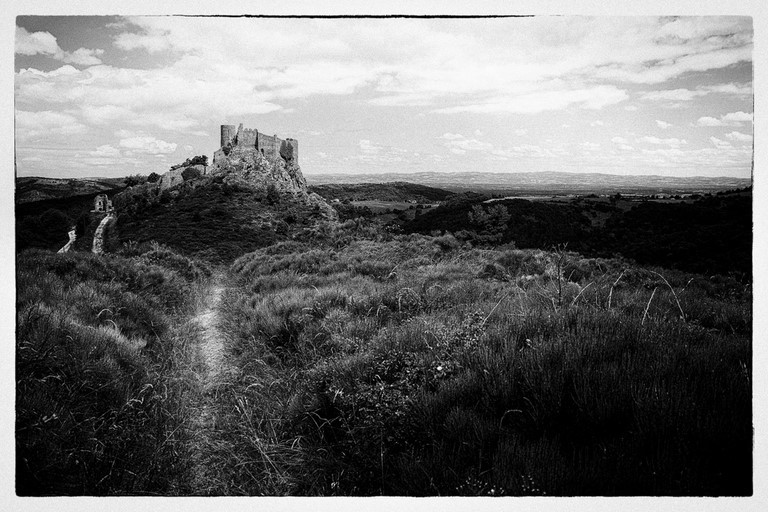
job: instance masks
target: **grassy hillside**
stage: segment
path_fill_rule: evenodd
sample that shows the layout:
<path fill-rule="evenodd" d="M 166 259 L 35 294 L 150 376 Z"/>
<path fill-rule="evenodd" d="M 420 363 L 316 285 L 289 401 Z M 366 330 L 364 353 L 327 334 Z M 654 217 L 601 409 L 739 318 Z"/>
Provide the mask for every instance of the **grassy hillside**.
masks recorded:
<path fill-rule="evenodd" d="M 242 284 L 225 297 L 230 359 L 237 368 L 231 395 L 220 403 L 221 433 L 233 452 L 219 461 L 237 492 L 277 494 L 364 495 L 742 495 L 751 494 L 751 289 L 731 279 L 710 280 L 693 274 L 631 265 L 621 260 L 581 258 L 576 253 L 466 249 L 454 237 L 402 236 L 367 240 L 360 225 L 351 224 L 318 231 L 308 244 L 284 243 L 250 253 L 236 260 L 231 269 Z"/>
<path fill-rule="evenodd" d="M 23 251 L 17 258 L 16 421 L 16 492 L 20 495 L 88 495 L 172 493 L 179 473 L 184 466 L 177 459 L 184 454 L 180 426 L 185 422 L 184 395 L 190 386 L 182 369 L 188 353 L 184 348 L 187 339 L 178 320 L 193 306 L 192 298 L 209 269 L 156 245 L 130 254 L 101 257 L 79 252 L 60 254 L 37 250 Z"/>
<path fill-rule="evenodd" d="M 390 183 L 331 184 L 314 185 L 309 188 L 313 191 L 328 200 L 337 199 L 341 201 L 362 201 L 375 200 L 391 202 L 401 202 L 414 201 L 422 203 L 429 203 L 443 201 L 454 193 L 441 189 L 417 184 L 402 182 L 392 182 Z"/>
<path fill-rule="evenodd" d="M 159 202 L 150 203 L 137 192 L 131 191 L 132 197 L 116 198 L 116 207 L 119 213 L 116 229 L 118 239 L 122 244 L 130 241 L 138 243 L 158 240 L 179 251 L 214 262 L 230 262 L 242 254 L 286 239 L 295 231 L 311 225 L 322 216 L 318 209 L 294 199 L 289 195 L 253 187 L 245 183 L 228 183 L 219 178 L 201 178 L 200 184 L 161 194 Z"/>

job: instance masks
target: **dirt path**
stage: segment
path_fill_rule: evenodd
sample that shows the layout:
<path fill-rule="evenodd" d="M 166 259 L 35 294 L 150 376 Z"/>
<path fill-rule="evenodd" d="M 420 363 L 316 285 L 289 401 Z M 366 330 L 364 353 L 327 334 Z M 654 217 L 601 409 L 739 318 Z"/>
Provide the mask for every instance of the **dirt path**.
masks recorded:
<path fill-rule="evenodd" d="M 200 351 L 205 370 L 203 377 L 206 389 L 215 384 L 222 370 L 223 362 L 224 339 L 219 327 L 220 322 L 218 309 L 224 289 L 221 276 L 217 276 L 206 297 L 206 308 L 192 319 L 201 329 L 201 338 Z"/>
<path fill-rule="evenodd" d="M 204 294 L 204 301 L 198 313 L 190 320 L 197 333 L 197 363 L 195 371 L 198 384 L 197 403 L 191 404 L 194 411 L 190 421 L 191 441 L 190 452 L 192 461 L 191 481 L 187 483 L 193 494 L 204 495 L 218 494 L 217 490 L 222 488 L 221 476 L 218 472 L 217 453 L 221 431 L 216 404 L 221 399 L 220 394 L 226 387 L 228 371 L 225 355 L 225 336 L 221 329 L 220 306 L 225 287 L 223 275 L 217 274 L 212 279 L 210 287 Z"/>

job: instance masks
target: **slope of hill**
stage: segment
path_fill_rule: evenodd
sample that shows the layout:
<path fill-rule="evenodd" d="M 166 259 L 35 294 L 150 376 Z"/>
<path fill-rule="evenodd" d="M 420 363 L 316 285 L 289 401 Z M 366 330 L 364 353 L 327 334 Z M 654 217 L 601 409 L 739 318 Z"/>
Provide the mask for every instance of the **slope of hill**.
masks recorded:
<path fill-rule="evenodd" d="M 148 183 L 130 188 L 115 197 L 113 202 L 118 213 L 115 243 L 159 241 L 185 253 L 214 262 L 230 261 L 244 253 L 287 239 L 298 231 L 313 225 L 317 220 L 337 218 L 336 212 L 319 196 L 308 191 L 298 166 L 292 166 L 279 159 L 270 160 L 257 153 L 249 155 L 235 153 L 210 169 L 208 174 L 187 173 L 182 168 L 177 171 L 180 181 L 172 186 L 166 185 L 172 181 L 162 178 L 155 184 Z"/>
<path fill-rule="evenodd" d="M 341 201 L 362 201 L 373 200 L 393 202 L 401 202 L 414 201 L 422 203 L 429 203 L 442 201 L 451 196 L 453 192 L 417 184 L 404 182 L 392 182 L 390 183 L 348 183 L 312 185 L 310 189 L 328 200 L 337 199 Z"/>

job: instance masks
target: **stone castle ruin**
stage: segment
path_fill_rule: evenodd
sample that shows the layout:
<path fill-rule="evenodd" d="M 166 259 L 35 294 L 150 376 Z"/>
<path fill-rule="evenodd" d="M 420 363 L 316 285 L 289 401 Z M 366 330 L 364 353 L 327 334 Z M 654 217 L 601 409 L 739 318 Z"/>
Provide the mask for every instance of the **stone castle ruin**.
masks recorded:
<path fill-rule="evenodd" d="M 288 162 L 298 166 L 298 141 L 292 138 L 280 139 L 276 135 L 270 136 L 260 132 L 256 129 L 244 128 L 241 122 L 236 130 L 234 125 L 221 125 L 221 148 L 214 153 L 213 160 L 214 165 L 226 158 L 233 152 L 258 152 L 273 161 L 279 157 Z"/>
<path fill-rule="evenodd" d="M 113 212 L 114 209 L 111 201 L 106 194 L 98 194 L 94 199 L 94 208 L 90 212 L 99 213 L 108 213 Z"/>

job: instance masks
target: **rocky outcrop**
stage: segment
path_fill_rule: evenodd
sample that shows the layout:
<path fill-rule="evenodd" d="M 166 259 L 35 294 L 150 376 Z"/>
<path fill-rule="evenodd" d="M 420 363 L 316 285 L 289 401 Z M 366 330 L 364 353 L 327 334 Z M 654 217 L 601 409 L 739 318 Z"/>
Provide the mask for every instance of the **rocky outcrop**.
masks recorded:
<path fill-rule="evenodd" d="M 211 168 L 209 174 L 213 177 L 222 177 L 225 183 L 244 185 L 262 190 L 265 195 L 276 194 L 282 197 L 289 197 L 319 210 L 324 217 L 329 220 L 338 220 L 337 212 L 320 196 L 309 192 L 306 181 L 296 159 L 286 160 L 280 157 L 270 159 L 256 150 L 234 147 L 225 158 L 219 158 Z"/>

